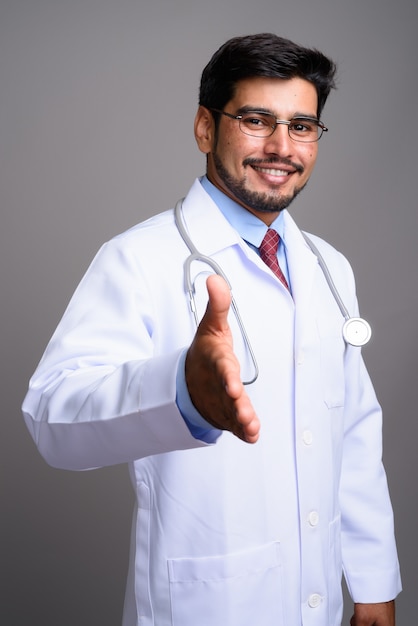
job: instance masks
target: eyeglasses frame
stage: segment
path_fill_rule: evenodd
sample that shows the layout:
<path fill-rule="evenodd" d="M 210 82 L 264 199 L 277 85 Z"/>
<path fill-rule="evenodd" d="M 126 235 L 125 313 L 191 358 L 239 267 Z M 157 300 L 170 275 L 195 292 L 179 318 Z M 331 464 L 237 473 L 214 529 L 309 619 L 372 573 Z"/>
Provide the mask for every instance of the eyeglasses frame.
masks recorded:
<path fill-rule="evenodd" d="M 261 136 L 261 135 L 246 133 L 242 128 L 240 123 L 244 114 L 235 115 L 219 109 L 211 108 L 211 111 L 224 115 L 232 119 L 239 121 L 239 125 L 240 131 L 248 136 L 257 137 L 261 139 L 264 139 L 272 136 L 280 124 L 287 125 L 290 139 L 302 143 L 315 143 L 319 141 L 324 132 L 328 132 L 328 129 L 323 122 L 315 118 L 304 116 L 297 116 L 289 120 L 282 120 L 275 118 L 273 113 L 267 111 L 253 110 L 246 111 L 245 114 L 252 113 L 264 115 L 269 115 L 275 119 L 275 125 L 271 127 L 271 134 Z M 291 136 L 290 131 L 290 125 L 298 120 L 315 122 L 315 124 L 322 130 L 317 139 L 309 140 L 297 139 Z"/>

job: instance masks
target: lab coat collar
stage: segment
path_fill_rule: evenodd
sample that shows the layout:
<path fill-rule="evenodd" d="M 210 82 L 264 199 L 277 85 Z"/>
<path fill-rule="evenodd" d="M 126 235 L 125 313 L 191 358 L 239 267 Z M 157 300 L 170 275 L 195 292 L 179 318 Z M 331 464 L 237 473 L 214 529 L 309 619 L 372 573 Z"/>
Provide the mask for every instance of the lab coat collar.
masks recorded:
<path fill-rule="evenodd" d="M 232 245 L 241 244 L 242 240 L 238 233 L 232 227 L 209 195 L 204 189 L 197 178 L 183 202 L 183 214 L 186 228 L 194 244 L 199 251 L 209 256 L 211 256 Z"/>
<path fill-rule="evenodd" d="M 230 224 L 204 189 L 197 178 L 183 202 L 183 212 L 186 228 L 197 249 L 208 256 L 212 256 L 233 245 L 238 245 L 247 257 L 264 271 L 268 271 L 262 261 L 244 241 Z M 284 239 L 286 243 L 286 250 L 287 260 L 294 302 L 303 309 L 308 304 L 313 285 L 315 273 L 318 267 L 318 262 L 305 240 L 300 230 L 286 209 L 283 214 L 284 220 Z"/>

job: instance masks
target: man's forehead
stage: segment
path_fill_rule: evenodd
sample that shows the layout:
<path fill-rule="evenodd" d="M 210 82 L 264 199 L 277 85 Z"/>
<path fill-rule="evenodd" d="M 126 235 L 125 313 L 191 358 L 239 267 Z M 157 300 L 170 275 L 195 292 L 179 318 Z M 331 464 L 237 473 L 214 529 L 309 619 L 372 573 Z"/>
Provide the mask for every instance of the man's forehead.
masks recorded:
<path fill-rule="evenodd" d="M 305 112 L 309 109 L 313 109 L 310 113 L 316 113 L 318 102 L 318 97 L 315 85 L 305 79 L 298 77 L 289 78 L 263 77 L 249 77 L 241 80 L 237 82 L 230 102 L 236 108 L 250 108 L 275 112 L 277 108 L 283 105 L 290 106 L 295 106 L 298 110 L 302 104 Z"/>

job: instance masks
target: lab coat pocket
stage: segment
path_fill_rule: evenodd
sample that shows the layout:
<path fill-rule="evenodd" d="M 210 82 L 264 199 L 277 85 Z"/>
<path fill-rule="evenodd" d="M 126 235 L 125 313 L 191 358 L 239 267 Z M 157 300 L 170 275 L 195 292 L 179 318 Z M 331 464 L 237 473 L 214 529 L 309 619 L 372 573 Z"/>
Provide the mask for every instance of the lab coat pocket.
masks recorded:
<path fill-rule="evenodd" d="M 202 558 L 187 558 L 173 559 L 168 562 L 172 611 L 172 622 L 173 626 L 217 626 L 284 626 L 283 610 L 282 573 L 280 558 L 280 547 L 278 543 L 270 543 L 245 552 Z"/>

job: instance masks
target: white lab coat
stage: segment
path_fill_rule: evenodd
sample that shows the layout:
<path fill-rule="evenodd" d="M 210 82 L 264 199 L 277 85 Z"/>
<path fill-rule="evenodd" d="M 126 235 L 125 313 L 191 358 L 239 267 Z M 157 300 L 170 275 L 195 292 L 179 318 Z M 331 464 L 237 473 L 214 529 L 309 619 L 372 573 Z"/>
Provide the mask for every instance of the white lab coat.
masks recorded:
<path fill-rule="evenodd" d="M 358 348 L 346 347 L 341 335 L 343 318 L 315 258 L 289 214 L 285 212 L 285 236 L 293 299 L 253 251 L 243 242 L 196 180 L 183 205 L 186 227 L 197 248 L 217 261 L 228 276 L 259 365 L 259 379 L 247 389 L 261 421 L 261 437 L 255 445 L 246 444 L 225 431 L 210 446 L 192 437 L 176 405 L 176 371 L 180 356 L 196 332 L 184 290 L 183 263 L 189 252 L 175 227 L 172 211 L 167 211 L 123 233 L 102 247 L 75 293 L 33 378 L 23 408 L 26 422 L 42 455 L 54 467 L 81 469 L 129 462 L 137 501 L 123 626 L 339 626 L 341 619 L 341 587 L 342 563 L 352 598 L 360 603 L 394 599 L 400 589 L 392 514 L 381 457 L 381 412 Z M 353 275 L 347 261 L 329 245 L 315 237 L 350 314 L 357 314 Z M 196 262 L 193 274 L 209 269 Z M 236 349 L 244 363 L 238 335 Z"/>

